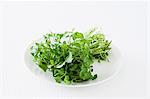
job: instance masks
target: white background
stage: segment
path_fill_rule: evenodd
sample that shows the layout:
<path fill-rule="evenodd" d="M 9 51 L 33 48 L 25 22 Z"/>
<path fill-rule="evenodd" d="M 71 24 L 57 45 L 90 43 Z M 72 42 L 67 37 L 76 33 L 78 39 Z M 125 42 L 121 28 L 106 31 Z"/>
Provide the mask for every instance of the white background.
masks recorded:
<path fill-rule="evenodd" d="M 44 96 L 53 97 L 57 96 L 60 97 L 64 96 L 75 97 L 73 96 L 82 97 L 133 97 L 142 97 L 146 96 L 146 57 L 146 28 L 147 24 L 146 15 L 146 2 L 115 2 L 109 1 L 111 2 L 12 2 L 4 3 L 2 11 L 3 15 L 2 20 L 2 27 L 3 31 L 0 37 L 2 49 L 1 50 L 2 70 L 1 68 L 2 77 L 1 81 L 3 96 Z M 103 32 L 109 37 L 117 47 L 119 47 L 124 59 L 122 68 L 118 75 L 112 80 L 106 83 L 106 84 L 89 87 L 81 88 L 68 88 L 53 86 L 49 84 L 49 82 L 38 77 L 28 70 L 24 63 L 24 52 L 27 45 L 31 42 L 45 33 L 51 31 L 55 32 L 64 31 L 73 27 L 74 27 L 78 30 L 85 30 L 95 26 L 102 27 Z"/>

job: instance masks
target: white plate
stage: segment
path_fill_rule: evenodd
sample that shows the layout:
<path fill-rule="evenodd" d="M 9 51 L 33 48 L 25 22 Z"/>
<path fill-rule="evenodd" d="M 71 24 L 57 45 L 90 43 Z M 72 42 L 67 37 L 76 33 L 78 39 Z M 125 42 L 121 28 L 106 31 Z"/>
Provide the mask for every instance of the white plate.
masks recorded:
<path fill-rule="evenodd" d="M 30 48 L 34 43 L 39 41 L 39 39 L 34 41 L 26 47 L 28 48 L 26 49 L 24 58 L 26 66 L 35 74 L 38 76 L 48 80 L 51 84 L 62 86 L 69 87 L 81 87 L 90 86 L 94 85 L 101 84 L 109 80 L 115 76 L 118 72 L 120 70 L 122 58 L 121 54 L 119 50 L 116 46 L 112 45 L 112 49 L 110 53 L 109 62 L 105 62 L 97 63 L 99 62 L 94 62 L 93 66 L 93 70 L 95 71 L 92 71 L 98 75 L 98 76 L 96 80 L 92 80 L 80 83 L 70 85 L 62 84 L 64 83 L 59 83 L 55 82 L 55 80 L 53 78 L 51 73 L 49 72 L 45 72 L 38 67 L 32 60 L 32 57 L 30 53 Z"/>

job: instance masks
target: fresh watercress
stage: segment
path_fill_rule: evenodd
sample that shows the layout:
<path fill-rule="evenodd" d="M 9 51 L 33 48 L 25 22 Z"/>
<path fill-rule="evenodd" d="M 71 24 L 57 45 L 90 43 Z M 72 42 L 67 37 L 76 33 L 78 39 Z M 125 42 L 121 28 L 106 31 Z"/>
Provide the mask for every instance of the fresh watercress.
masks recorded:
<path fill-rule="evenodd" d="M 110 45 L 111 41 L 106 40 L 104 34 L 95 31 L 95 29 L 92 29 L 91 31 L 84 33 L 79 32 L 75 31 L 69 31 L 62 33 L 47 33 L 40 42 L 36 42 L 31 48 L 31 55 L 33 56 L 33 60 L 44 72 L 49 71 L 51 71 L 55 80 L 59 83 L 64 82 L 65 84 L 69 84 L 86 81 L 89 80 L 93 80 L 97 78 L 97 74 L 93 74 L 92 63 L 93 65 L 94 60 L 96 60 L 99 62 L 108 60 L 109 52 L 111 49 Z"/>

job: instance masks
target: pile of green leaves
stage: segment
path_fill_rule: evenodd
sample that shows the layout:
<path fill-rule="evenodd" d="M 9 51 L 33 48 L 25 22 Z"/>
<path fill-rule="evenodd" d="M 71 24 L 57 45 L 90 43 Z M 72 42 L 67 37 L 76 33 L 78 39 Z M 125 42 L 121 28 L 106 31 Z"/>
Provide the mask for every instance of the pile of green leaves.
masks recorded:
<path fill-rule="evenodd" d="M 56 33 L 58 34 L 52 33 L 47 33 L 40 42 L 35 43 L 31 48 L 31 53 L 33 57 L 33 61 L 44 71 L 51 71 L 55 80 L 59 83 L 63 82 L 66 84 L 70 84 L 89 80 L 93 80 L 97 78 L 97 74 L 93 74 L 92 63 L 93 65 L 94 60 L 96 60 L 99 62 L 108 60 L 109 51 L 112 50 L 110 46 L 111 42 L 105 39 L 105 35 L 97 32 L 97 34 L 94 29 L 86 33 L 83 33 L 75 31 L 70 31 L 63 33 Z"/>

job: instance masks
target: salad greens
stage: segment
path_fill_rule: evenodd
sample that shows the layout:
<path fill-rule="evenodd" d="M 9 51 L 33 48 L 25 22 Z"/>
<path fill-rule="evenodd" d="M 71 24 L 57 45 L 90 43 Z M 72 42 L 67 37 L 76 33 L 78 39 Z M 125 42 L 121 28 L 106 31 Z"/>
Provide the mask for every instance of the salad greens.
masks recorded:
<path fill-rule="evenodd" d="M 66 84 L 70 84 L 89 80 L 93 80 L 97 78 L 97 74 L 93 74 L 92 63 L 93 65 L 94 60 L 96 60 L 99 62 L 108 60 L 109 52 L 111 49 L 110 45 L 111 41 L 106 40 L 104 34 L 95 31 L 95 29 L 93 29 L 88 32 L 84 33 L 83 33 L 75 31 L 67 31 L 63 33 L 47 33 L 40 42 L 35 43 L 31 48 L 31 54 L 33 57 L 33 61 L 44 71 L 51 71 L 55 80 L 59 83 L 63 82 Z"/>

